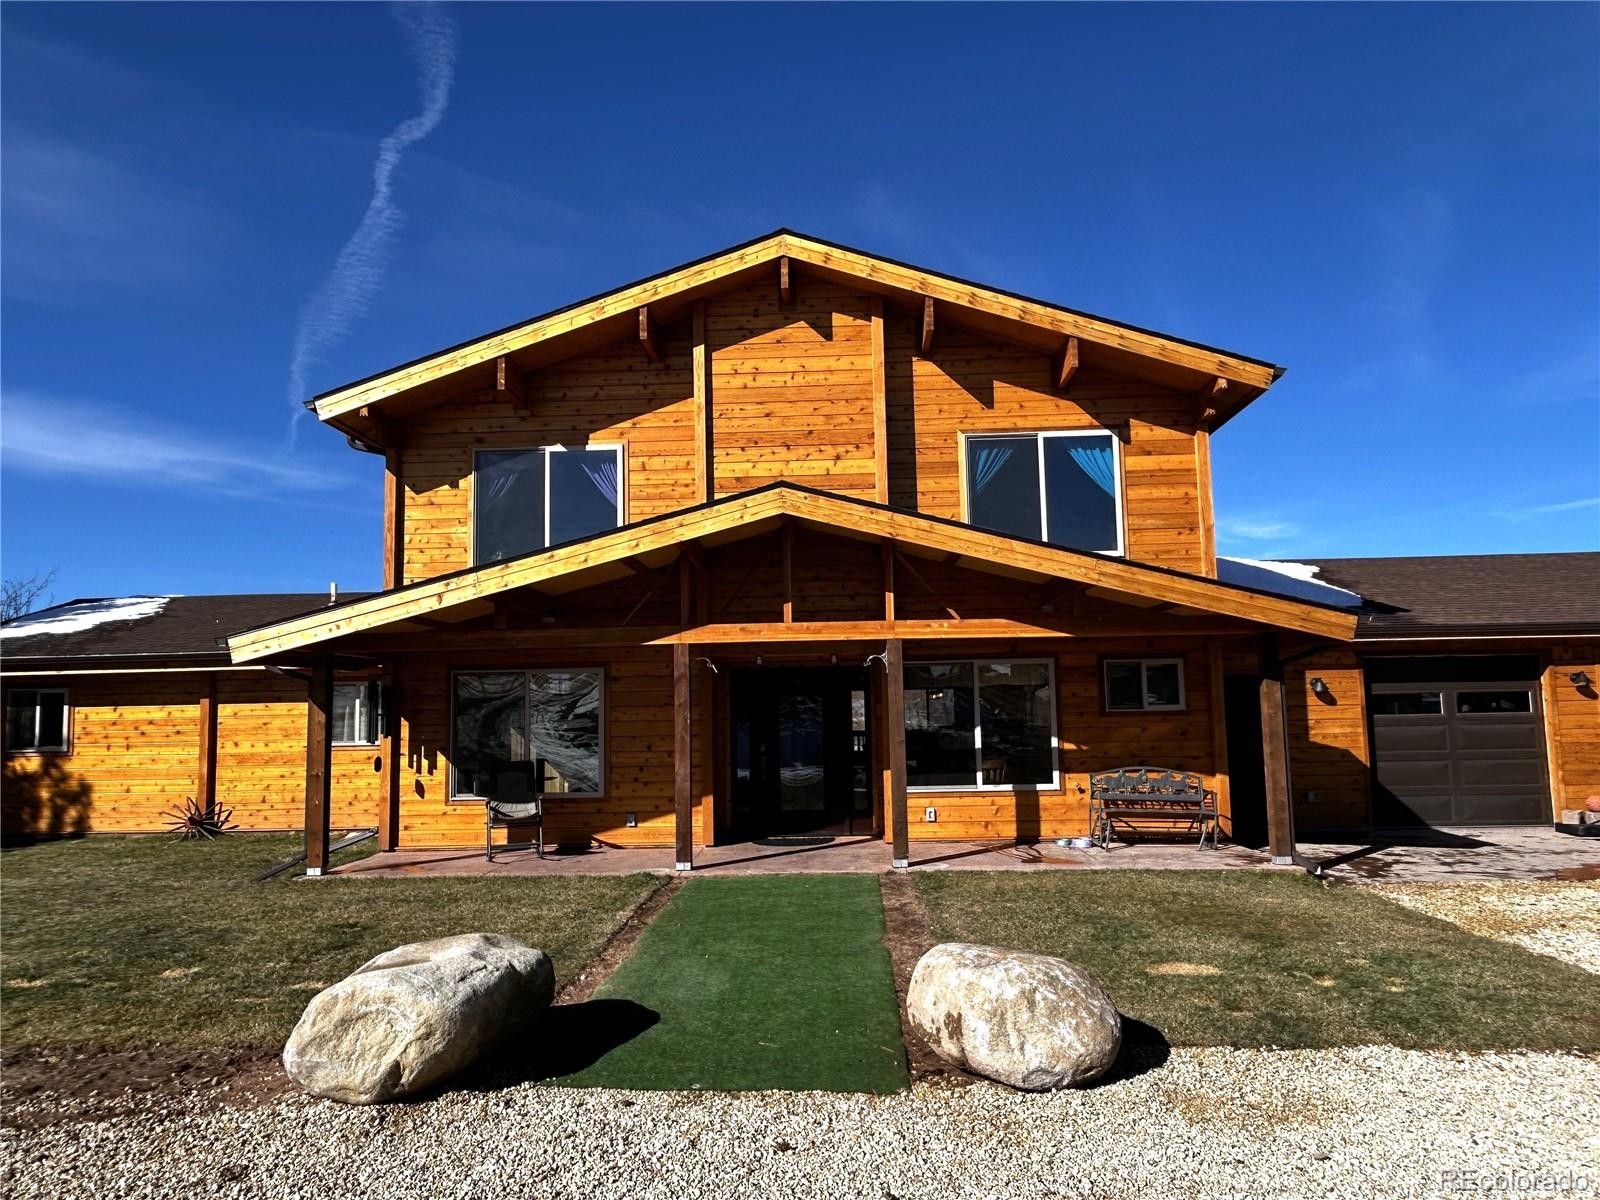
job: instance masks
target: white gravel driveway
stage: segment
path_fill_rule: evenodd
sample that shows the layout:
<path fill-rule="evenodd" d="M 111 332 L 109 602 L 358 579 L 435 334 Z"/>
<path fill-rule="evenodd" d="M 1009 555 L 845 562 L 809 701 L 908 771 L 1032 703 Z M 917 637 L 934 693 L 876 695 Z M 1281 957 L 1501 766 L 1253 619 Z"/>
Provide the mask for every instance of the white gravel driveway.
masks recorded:
<path fill-rule="evenodd" d="M 1527 1180 L 1575 1180 L 1565 1194 L 1600 1194 L 1600 1130 L 1591 1107 L 1600 1090 L 1600 1058 L 1544 1054 L 1471 1055 L 1359 1048 L 1335 1051 L 1180 1050 L 1146 1073 L 1089 1091 L 1023 1097 L 992 1086 L 922 1087 L 891 1098 L 813 1094 L 632 1093 L 520 1086 L 497 1092 L 457 1093 L 414 1105 L 359 1109 L 291 1096 L 258 1108 L 225 1108 L 188 1116 L 149 1096 L 132 1115 L 5 1132 L 8 1197 L 573 1197 L 1033 1197 L 1424 1197 L 1478 1194 L 1497 1181 L 1502 1194 L 1529 1194 Z"/>
<path fill-rule="evenodd" d="M 1388 900 L 1458 926 L 1471 933 L 1511 943 L 1538 954 L 1556 958 L 1600 975 L 1600 882 L 1498 881 L 1463 883 L 1388 884 L 1375 886 L 1372 891 Z"/>

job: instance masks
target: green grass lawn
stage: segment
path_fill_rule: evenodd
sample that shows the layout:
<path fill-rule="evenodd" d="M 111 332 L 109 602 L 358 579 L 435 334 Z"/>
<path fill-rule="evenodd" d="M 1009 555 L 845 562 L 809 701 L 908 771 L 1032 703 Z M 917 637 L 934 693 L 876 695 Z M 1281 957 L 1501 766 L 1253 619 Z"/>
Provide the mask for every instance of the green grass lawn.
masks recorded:
<path fill-rule="evenodd" d="M 691 880 L 645 929 L 633 952 L 591 1002 L 603 1011 L 609 1005 L 635 1035 L 583 1070 L 556 1080 L 559 1084 L 657 1089 L 702 1088 L 730 1090 L 774 1089 L 891 1092 L 905 1087 L 908 1080 L 876 876 L 792 876 Z"/>
<path fill-rule="evenodd" d="M 1481 938 L 1385 901 L 1368 890 L 1326 886 L 1300 875 L 1243 872 L 1089 871 L 1029 874 L 968 872 L 918 873 L 914 877 L 939 939 L 977 942 L 1063 955 L 1099 975 L 1123 1012 L 1158 1028 L 1172 1044 L 1303 1047 L 1380 1044 L 1414 1048 L 1600 1050 L 1600 989 L 1594 976 L 1564 963 Z"/>
<path fill-rule="evenodd" d="M 498 932 L 517 937 L 552 954 L 560 981 L 579 971 L 638 903 L 662 883 L 654 876 L 295 881 L 290 873 L 258 885 L 253 877 L 299 851 L 297 836 L 233 835 L 211 842 L 176 842 L 166 838 L 95 838 L 8 849 L 0 857 L 3 1040 L 8 1052 L 31 1045 L 277 1047 L 312 995 L 376 954 L 397 944 L 460 932 Z"/>

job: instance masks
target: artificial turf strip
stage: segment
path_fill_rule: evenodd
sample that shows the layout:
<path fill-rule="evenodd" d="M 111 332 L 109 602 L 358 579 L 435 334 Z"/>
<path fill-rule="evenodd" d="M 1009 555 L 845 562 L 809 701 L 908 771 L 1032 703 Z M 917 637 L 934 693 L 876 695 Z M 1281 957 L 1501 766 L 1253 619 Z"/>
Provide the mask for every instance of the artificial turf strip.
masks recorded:
<path fill-rule="evenodd" d="M 1038 872 L 924 872 L 913 877 L 939 939 L 972 941 L 1066 956 L 1099 975 L 1123 1013 L 1157 1028 L 1173 1045 L 1309 1048 L 1380 1044 L 1419 1049 L 1600 1051 L 1596 977 L 1572 965 L 1485 938 L 1383 900 L 1379 889 L 1324 885 L 1298 873 L 1106 870 Z"/>
<path fill-rule="evenodd" d="M 877 877 L 796 875 L 690 880 L 643 932 L 632 953 L 590 1003 L 631 1010 L 630 1037 L 581 1071 L 552 1080 L 559 1085 L 647 1089 L 814 1090 L 887 1094 L 906 1087 L 908 1080 Z"/>

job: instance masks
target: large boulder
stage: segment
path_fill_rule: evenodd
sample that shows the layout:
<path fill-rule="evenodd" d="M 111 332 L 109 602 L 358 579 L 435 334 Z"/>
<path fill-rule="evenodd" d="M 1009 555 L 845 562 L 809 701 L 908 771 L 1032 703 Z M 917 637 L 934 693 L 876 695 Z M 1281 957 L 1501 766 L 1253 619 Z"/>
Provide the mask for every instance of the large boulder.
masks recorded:
<path fill-rule="evenodd" d="M 282 1052 L 285 1069 L 298 1084 L 313 1095 L 356 1104 L 382 1103 L 422 1090 L 467 1066 L 505 1039 L 527 1031 L 548 1009 L 554 993 L 554 971 L 548 955 L 504 935 L 464 934 L 401 946 L 371 959 L 349 976 L 313 997 Z"/>
<path fill-rule="evenodd" d="M 1115 1061 L 1122 1041 L 1119 1012 L 1102 985 L 1090 973 L 1062 958 L 961 943 L 947 943 L 933 947 L 918 961 L 907 993 L 907 1010 L 912 1025 L 941 1057 L 963 1069 L 1026 1091 L 1039 1091 L 1084 1085 L 1106 1072 Z"/>

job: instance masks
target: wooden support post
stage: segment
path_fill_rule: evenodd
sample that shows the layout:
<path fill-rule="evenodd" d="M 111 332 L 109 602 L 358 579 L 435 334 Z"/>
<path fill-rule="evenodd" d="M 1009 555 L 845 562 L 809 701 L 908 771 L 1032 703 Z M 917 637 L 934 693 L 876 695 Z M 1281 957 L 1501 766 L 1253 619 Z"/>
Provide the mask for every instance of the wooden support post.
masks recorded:
<path fill-rule="evenodd" d="M 792 270 L 790 257 L 781 255 L 778 261 L 778 296 L 780 306 L 787 307 L 793 304 Z"/>
<path fill-rule="evenodd" d="M 390 447 L 385 454 L 383 575 L 383 589 L 388 590 L 404 585 L 404 548 L 403 544 L 405 489 L 403 475 L 403 453 L 398 447 Z"/>
<path fill-rule="evenodd" d="M 919 344 L 919 354 L 925 358 L 931 356 L 934 344 L 935 328 L 935 320 L 934 301 L 931 296 L 925 296 L 923 306 Z"/>
<path fill-rule="evenodd" d="M 903 642 L 895 637 L 887 642 L 884 658 L 886 679 L 885 694 L 886 735 L 889 771 L 887 805 L 892 842 L 892 868 L 905 868 L 909 866 L 909 851 L 907 805 Z"/>
<path fill-rule="evenodd" d="M 1213 772 L 1217 779 L 1217 803 L 1222 832 L 1231 837 L 1233 833 L 1231 810 L 1231 782 L 1227 741 L 1225 681 L 1222 647 L 1220 640 L 1212 639 L 1208 644 L 1208 698 L 1210 709 L 1213 756 Z"/>
<path fill-rule="evenodd" d="M 783 597 L 782 620 L 786 625 L 794 622 L 793 586 L 793 553 L 794 531 L 792 522 L 784 519 L 781 528 L 781 552 Z"/>
<path fill-rule="evenodd" d="M 886 348 L 883 304 L 881 297 L 873 296 L 870 309 L 872 361 L 873 438 L 875 485 L 875 500 L 881 504 L 890 504 Z"/>
<path fill-rule="evenodd" d="M 639 308 L 638 315 L 639 325 L 638 336 L 647 360 L 653 364 L 661 363 L 664 359 L 658 327 L 650 306 L 644 305 Z"/>
<path fill-rule="evenodd" d="M 692 361 L 693 393 L 692 418 L 694 425 L 695 449 L 695 503 L 704 503 L 714 498 L 714 443 L 712 431 L 712 362 L 707 338 L 705 304 L 701 301 L 694 304 L 692 315 Z"/>
<path fill-rule="evenodd" d="M 331 808 L 331 754 L 330 717 L 333 705 L 334 673 L 331 655 L 321 655 L 313 666 L 308 690 L 306 754 L 305 825 L 306 873 L 310 876 L 321 876 L 327 870 Z"/>
<path fill-rule="evenodd" d="M 397 678 L 392 674 L 386 674 L 379 679 L 380 699 L 380 799 L 377 840 L 380 851 L 398 849 L 400 806 L 400 789 L 402 760 L 400 706 Z"/>
<path fill-rule="evenodd" d="M 1067 391 L 1072 379 L 1079 369 L 1080 361 L 1080 340 L 1074 336 L 1068 338 L 1064 347 L 1057 359 L 1055 373 L 1055 389 L 1062 392 Z"/>
<path fill-rule="evenodd" d="M 883 592 L 883 619 L 890 624 L 896 620 L 895 574 L 894 569 L 895 550 L 894 543 L 889 540 L 882 540 L 879 545 Z"/>
<path fill-rule="evenodd" d="M 673 647 L 674 724 L 674 798 L 676 865 L 678 871 L 692 871 L 693 845 L 692 726 L 692 705 L 690 645 L 678 642 Z"/>
<path fill-rule="evenodd" d="M 1268 637 L 1263 644 L 1262 661 L 1263 674 L 1260 685 L 1260 703 L 1269 852 L 1274 865 L 1288 865 L 1294 862 L 1294 837 L 1291 786 L 1289 770 L 1283 675 L 1276 639 Z"/>
<path fill-rule="evenodd" d="M 215 673 L 207 672 L 199 701 L 199 757 L 194 802 L 207 814 L 213 813 L 216 808 L 217 721 L 217 677 Z"/>

